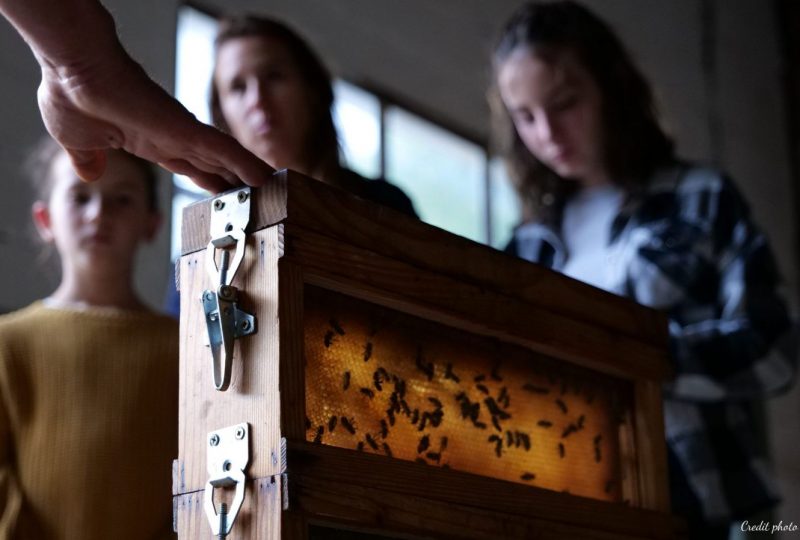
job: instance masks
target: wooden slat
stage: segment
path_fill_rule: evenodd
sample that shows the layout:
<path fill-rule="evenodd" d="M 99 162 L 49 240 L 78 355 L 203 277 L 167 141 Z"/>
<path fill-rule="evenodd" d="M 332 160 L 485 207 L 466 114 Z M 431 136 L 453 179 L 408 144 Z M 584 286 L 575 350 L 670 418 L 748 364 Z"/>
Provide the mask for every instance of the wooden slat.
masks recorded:
<path fill-rule="evenodd" d="M 202 489 L 207 479 L 206 454 L 208 432 L 243 422 L 250 422 L 251 452 L 250 477 L 265 477 L 280 473 L 280 425 L 279 362 L 278 276 L 276 270 L 278 258 L 278 230 L 273 226 L 249 236 L 245 257 L 233 283 L 242 291 L 239 307 L 257 316 L 258 332 L 235 342 L 231 384 L 227 391 L 217 391 L 213 386 L 211 353 L 207 345 L 207 332 L 200 298 L 203 290 L 215 289 L 206 270 L 204 252 L 187 255 L 181 258 L 181 318 L 179 412 L 179 459 L 184 465 L 178 484 L 178 494 Z"/>
<path fill-rule="evenodd" d="M 391 519 L 420 524 L 424 515 L 444 521 L 472 525 L 471 516 L 485 511 L 486 520 L 477 520 L 485 529 L 478 538 L 492 537 L 490 531 L 519 532 L 507 518 L 511 517 L 527 522 L 522 534 L 503 534 L 494 537 L 512 538 L 536 537 L 526 534 L 548 523 L 544 530 L 598 531 L 597 535 L 586 538 L 625 537 L 664 539 L 673 538 L 673 519 L 667 514 L 584 498 L 424 465 L 396 460 L 387 457 L 308 443 L 290 441 L 288 458 L 290 507 L 303 510 L 319 518 L 332 517 L 349 523 L 383 523 Z M 422 497 L 428 504 L 417 504 L 411 501 Z M 405 507 L 409 515 L 399 516 Z M 574 538 L 568 534 L 561 538 Z"/>
<path fill-rule="evenodd" d="M 670 504 L 668 485 L 667 452 L 664 436 L 663 405 L 661 387 L 657 382 L 649 381 L 639 381 L 635 384 L 634 391 L 635 396 L 634 419 L 635 442 L 639 466 L 639 486 L 642 506 L 656 511 L 669 512 Z"/>
<path fill-rule="evenodd" d="M 279 312 L 281 342 L 280 373 L 282 433 L 285 437 L 300 439 L 305 436 L 305 368 L 303 358 L 304 345 L 303 294 L 303 275 L 300 267 L 282 259 L 279 263 L 279 279 L 280 299 Z"/>
<path fill-rule="evenodd" d="M 291 480 L 294 493 L 292 500 L 299 512 L 318 527 L 340 531 L 356 531 L 393 538 L 410 535 L 417 538 L 450 538 L 482 540 L 511 539 L 630 540 L 652 537 L 644 535 L 621 534 L 604 531 L 601 525 L 591 528 L 574 526 L 562 523 L 433 500 L 423 492 L 414 498 L 358 485 L 346 484 L 298 475 Z M 340 532 L 334 538 L 346 536 Z"/>
<path fill-rule="evenodd" d="M 636 416 L 632 408 L 631 410 L 626 411 L 624 420 L 620 426 L 618 439 L 619 445 L 619 459 L 622 473 L 621 478 L 621 484 L 623 496 L 623 500 L 628 500 L 632 506 L 643 508 L 650 508 L 643 503 L 640 487 L 641 483 L 640 478 L 642 471 L 639 465 L 636 449 L 636 426 L 634 422 Z M 634 395 L 633 407 L 637 406 Z"/>
<path fill-rule="evenodd" d="M 423 223 L 385 207 L 374 204 L 291 171 L 279 171 L 267 187 L 256 189 L 253 200 L 257 202 L 249 230 L 257 230 L 283 220 L 288 224 L 300 225 L 345 244 L 349 244 L 463 281 L 471 282 L 479 287 L 487 287 L 571 318 L 609 329 L 660 347 L 666 344 L 666 319 L 658 312 L 566 277 Z M 184 209 L 183 254 L 204 249 L 209 240 L 207 221 L 209 202 L 201 202 Z"/>
<path fill-rule="evenodd" d="M 180 453 L 174 469 L 175 513 L 181 538 L 207 538 L 210 530 L 200 502 L 206 479 L 207 432 L 244 421 L 250 422 L 252 443 L 248 478 L 258 478 L 248 492 L 240 523 L 241 538 L 305 538 L 307 521 L 324 521 L 358 529 L 390 529 L 401 535 L 464 538 L 643 538 L 664 539 L 673 537 L 674 521 L 665 513 L 668 503 L 660 382 L 667 375 L 665 316 L 527 262 L 521 261 L 284 170 L 267 187 L 255 191 L 246 258 L 234 284 L 243 291 L 242 308 L 258 316 L 259 334 L 237 341 L 231 388 L 226 393 L 214 391 L 200 293 L 211 285 L 205 269 L 209 203 L 191 206 L 184 214 L 184 255 L 180 261 L 181 301 Z M 631 469 L 625 491 L 641 509 L 597 501 L 518 484 L 353 451 L 304 443 L 303 292 L 307 282 L 460 329 L 527 347 L 546 355 L 634 381 L 635 407 L 629 434 Z M 275 491 L 283 465 L 280 453 L 281 428 L 291 440 L 289 487 L 299 507 L 280 515 L 280 498 Z"/>
<path fill-rule="evenodd" d="M 332 242 L 326 237 L 295 226 L 287 236 L 285 259 L 305 269 L 306 281 L 445 324 L 519 344 L 547 355 L 626 379 L 638 377 L 662 381 L 670 372 L 664 351 L 630 337 L 616 335 L 606 328 L 592 326 L 583 321 L 578 321 L 511 297 L 499 294 L 490 289 L 464 283 L 391 259 L 374 257 L 368 251 L 345 244 Z"/>
<path fill-rule="evenodd" d="M 292 512 L 290 508 L 290 511 L 284 511 L 281 516 L 281 531 L 283 540 L 309 540 L 308 528 L 308 524 L 302 514 L 298 512 Z"/>
<path fill-rule="evenodd" d="M 279 540 L 281 536 L 281 522 L 282 518 L 281 497 L 281 476 L 273 476 L 248 482 L 242 507 L 226 540 Z M 216 540 L 220 537 L 212 535 L 210 525 L 204 510 L 204 491 L 194 491 L 173 497 L 173 512 L 176 529 L 180 539 L 203 540 Z M 217 489 L 214 495 L 218 511 L 220 502 L 224 499 L 231 503 L 233 496 L 232 489 L 221 493 Z"/>

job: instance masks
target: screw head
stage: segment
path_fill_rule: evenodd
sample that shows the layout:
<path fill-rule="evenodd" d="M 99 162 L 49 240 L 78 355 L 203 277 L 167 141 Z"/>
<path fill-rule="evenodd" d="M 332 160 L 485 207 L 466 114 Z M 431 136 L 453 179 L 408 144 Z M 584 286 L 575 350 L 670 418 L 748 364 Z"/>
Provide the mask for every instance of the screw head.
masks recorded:
<path fill-rule="evenodd" d="M 204 294 L 205 299 L 209 301 L 213 300 L 214 296 L 214 293 L 211 291 L 206 291 Z"/>
<path fill-rule="evenodd" d="M 248 193 L 245 191 L 239 191 L 237 195 L 238 200 L 240 203 L 244 203 L 248 198 Z"/>
<path fill-rule="evenodd" d="M 222 298 L 227 300 L 231 299 L 235 295 L 233 287 L 228 285 L 224 285 L 219 288 L 219 294 Z"/>
<path fill-rule="evenodd" d="M 220 443 L 220 439 L 218 434 L 213 434 L 210 438 L 208 443 L 212 446 L 216 446 Z"/>
<path fill-rule="evenodd" d="M 216 211 L 219 211 L 223 209 L 225 205 L 224 201 L 218 199 L 214 201 L 213 206 Z"/>
<path fill-rule="evenodd" d="M 213 322 L 217 320 L 218 317 L 217 312 L 213 312 L 209 314 L 209 320 Z"/>
<path fill-rule="evenodd" d="M 235 436 L 237 440 L 239 440 L 243 439 L 245 435 L 245 431 L 243 427 L 238 427 L 235 432 Z"/>
<path fill-rule="evenodd" d="M 240 324 L 240 328 L 244 331 L 246 331 L 250 329 L 250 321 L 246 320 L 242 320 Z"/>

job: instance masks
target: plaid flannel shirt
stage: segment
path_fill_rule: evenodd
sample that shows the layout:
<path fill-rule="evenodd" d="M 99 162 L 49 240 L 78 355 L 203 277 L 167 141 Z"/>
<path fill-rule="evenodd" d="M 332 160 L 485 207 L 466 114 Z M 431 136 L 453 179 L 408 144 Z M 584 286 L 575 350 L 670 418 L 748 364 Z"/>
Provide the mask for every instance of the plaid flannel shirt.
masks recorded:
<path fill-rule="evenodd" d="M 607 275 L 610 291 L 668 313 L 671 354 L 676 376 L 665 388 L 664 411 L 674 512 L 711 524 L 741 519 L 780 500 L 753 418 L 753 405 L 768 395 L 787 389 L 794 379 L 798 336 L 779 292 L 779 274 L 767 241 L 750 219 L 748 207 L 732 182 L 718 171 L 677 162 L 658 171 L 644 190 L 630 194 L 613 222 L 609 236 Z M 518 227 L 506 251 L 557 270 L 562 269 L 568 255 L 559 232 L 564 203 L 555 205 L 551 221 L 526 223 Z"/>

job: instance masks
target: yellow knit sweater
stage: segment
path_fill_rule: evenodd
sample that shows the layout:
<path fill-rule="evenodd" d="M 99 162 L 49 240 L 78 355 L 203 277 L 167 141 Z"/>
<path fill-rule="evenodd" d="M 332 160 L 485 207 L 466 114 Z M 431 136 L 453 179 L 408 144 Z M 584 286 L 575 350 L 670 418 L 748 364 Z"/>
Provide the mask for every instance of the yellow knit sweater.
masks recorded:
<path fill-rule="evenodd" d="M 172 538 L 171 463 L 177 453 L 178 331 L 174 320 L 152 313 L 97 309 L 78 310 L 51 308 L 38 301 L 25 309 L 0 317 L 0 539 L 151 539 Z"/>

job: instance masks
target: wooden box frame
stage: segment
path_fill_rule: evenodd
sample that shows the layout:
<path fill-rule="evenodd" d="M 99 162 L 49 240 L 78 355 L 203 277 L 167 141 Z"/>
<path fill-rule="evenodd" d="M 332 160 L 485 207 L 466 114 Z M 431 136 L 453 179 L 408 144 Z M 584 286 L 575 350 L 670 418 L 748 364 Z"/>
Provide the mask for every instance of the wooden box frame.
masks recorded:
<path fill-rule="evenodd" d="M 657 312 L 373 204 L 291 171 L 278 171 L 265 187 L 254 190 L 245 258 L 233 284 L 242 291 L 241 307 L 258 316 L 259 333 L 236 341 L 231 388 L 222 393 L 213 388 L 204 316 L 199 299 L 203 290 L 214 287 L 205 269 L 211 207 L 207 199 L 184 210 L 179 280 L 181 295 L 181 347 L 179 455 L 173 471 L 175 529 L 183 539 L 213 538 L 202 504 L 205 484 L 207 433 L 245 421 L 251 424 L 251 451 L 245 500 L 229 539 L 309 538 L 309 527 L 317 525 L 391 537 L 432 538 L 673 538 L 676 522 L 668 513 L 667 475 L 660 386 L 669 373 L 666 355 L 666 318 Z M 634 455 L 638 498 L 628 507 L 504 481 L 307 442 L 304 422 L 305 395 L 303 363 L 303 294 L 305 285 L 317 286 L 471 332 L 492 337 L 632 383 L 634 398 Z M 288 441 L 285 453 L 280 439 Z"/>

